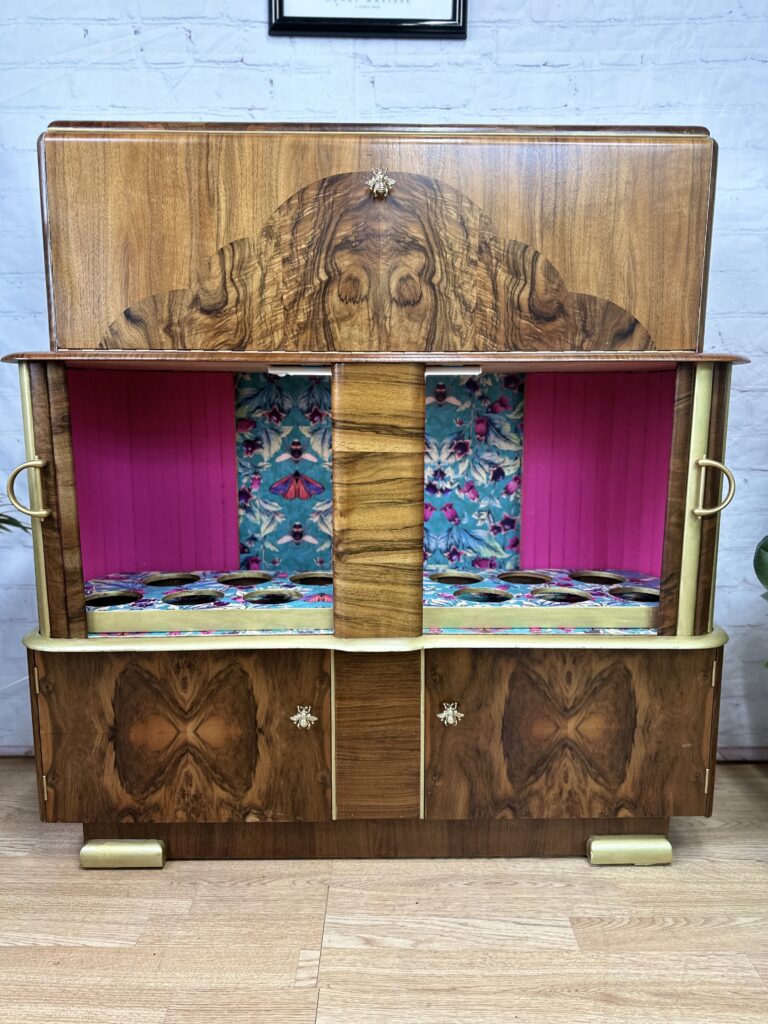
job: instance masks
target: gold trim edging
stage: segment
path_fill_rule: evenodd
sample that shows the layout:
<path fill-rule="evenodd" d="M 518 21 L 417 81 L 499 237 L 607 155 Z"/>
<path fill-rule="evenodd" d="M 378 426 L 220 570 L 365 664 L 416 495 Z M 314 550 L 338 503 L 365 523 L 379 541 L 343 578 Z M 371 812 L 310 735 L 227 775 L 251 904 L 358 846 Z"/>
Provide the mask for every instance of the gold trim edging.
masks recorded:
<path fill-rule="evenodd" d="M 711 364 L 700 364 L 696 366 L 685 507 L 685 521 L 682 545 L 678 607 L 677 632 L 679 637 L 691 636 L 694 632 L 702 524 L 701 519 L 693 512 L 698 504 L 701 475 L 703 471 L 697 460 L 707 457 L 713 382 L 713 368 Z"/>
<path fill-rule="evenodd" d="M 41 635 L 48 638 L 51 632 L 47 590 L 42 528 L 42 520 L 36 516 L 31 522 L 31 527 L 39 626 Z M 37 459 L 32 406 L 31 381 L 28 363 L 19 363 L 19 373 L 22 419 L 26 458 L 30 461 Z M 28 475 L 28 482 L 30 506 L 40 509 L 43 505 L 41 480 L 38 471 Z"/>
<path fill-rule="evenodd" d="M 334 651 L 384 653 L 456 648 L 515 649 L 522 648 L 559 649 L 670 650 L 716 649 L 728 642 L 728 634 L 720 627 L 715 627 L 711 632 L 697 636 L 620 635 L 564 634 L 560 635 L 514 634 L 427 634 L 420 637 L 353 639 L 340 638 L 331 634 L 254 636 L 240 635 L 221 636 L 159 637 L 50 638 L 32 630 L 22 638 L 26 649 L 55 653 L 187 651 L 290 649 L 321 649 Z"/>

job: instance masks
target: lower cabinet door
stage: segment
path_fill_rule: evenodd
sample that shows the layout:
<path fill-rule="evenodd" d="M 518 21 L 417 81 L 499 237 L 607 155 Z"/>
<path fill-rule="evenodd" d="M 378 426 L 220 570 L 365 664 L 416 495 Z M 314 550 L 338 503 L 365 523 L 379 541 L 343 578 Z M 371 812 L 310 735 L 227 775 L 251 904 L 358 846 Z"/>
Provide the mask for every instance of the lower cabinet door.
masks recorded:
<path fill-rule="evenodd" d="M 331 819 L 330 720 L 330 655 L 324 651 L 202 652 L 34 654 L 39 690 L 37 699 L 40 771 L 45 775 L 43 813 L 47 820 L 89 822 L 319 821 Z"/>
<path fill-rule="evenodd" d="M 426 817 L 432 819 L 657 817 L 706 814 L 714 764 L 714 718 L 719 681 L 720 651 L 558 651 L 438 650 L 426 652 Z"/>

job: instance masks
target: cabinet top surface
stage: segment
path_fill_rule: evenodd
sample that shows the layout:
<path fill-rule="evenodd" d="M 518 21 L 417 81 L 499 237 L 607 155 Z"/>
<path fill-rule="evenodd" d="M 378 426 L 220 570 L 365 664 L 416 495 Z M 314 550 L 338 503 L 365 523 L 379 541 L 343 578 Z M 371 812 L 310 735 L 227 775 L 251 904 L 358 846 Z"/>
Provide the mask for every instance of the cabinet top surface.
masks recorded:
<path fill-rule="evenodd" d="M 53 121 L 46 130 L 45 135 L 64 133 L 176 132 L 229 133 L 319 133 L 410 134 L 428 137 L 440 135 L 515 136 L 560 137 L 577 136 L 647 138 L 660 137 L 668 140 L 672 136 L 709 138 L 709 130 L 701 126 L 571 125 L 432 124 L 297 122 L 227 122 L 99 121 L 62 121 Z"/>
<path fill-rule="evenodd" d="M 255 370 L 284 365 L 306 366 L 308 373 L 314 366 L 331 366 L 338 363 L 397 362 L 423 363 L 427 366 L 481 366 L 488 372 L 502 372 L 508 368 L 513 372 L 570 370 L 627 369 L 649 370 L 668 367 L 677 363 L 718 363 L 747 364 L 751 360 L 738 354 L 697 352 L 684 350 L 664 351 L 516 352 L 339 352 L 263 352 L 140 350 L 116 351 L 75 349 L 54 351 L 30 351 L 8 354 L 0 361 L 9 363 L 50 362 L 94 368 L 177 368 L 236 371 L 241 369 Z"/>

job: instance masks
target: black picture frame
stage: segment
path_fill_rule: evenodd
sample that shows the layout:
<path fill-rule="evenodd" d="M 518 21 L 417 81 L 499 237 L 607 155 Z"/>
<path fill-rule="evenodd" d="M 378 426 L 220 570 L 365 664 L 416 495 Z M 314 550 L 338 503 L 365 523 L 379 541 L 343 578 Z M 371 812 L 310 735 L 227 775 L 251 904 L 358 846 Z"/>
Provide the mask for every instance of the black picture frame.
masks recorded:
<path fill-rule="evenodd" d="M 345 17 L 303 17 L 288 16 L 284 14 L 285 0 L 269 0 L 269 35 L 352 36 L 390 38 L 467 39 L 467 12 L 468 0 L 452 0 L 452 16 L 448 19 L 386 18 L 375 15 L 351 18 Z"/>

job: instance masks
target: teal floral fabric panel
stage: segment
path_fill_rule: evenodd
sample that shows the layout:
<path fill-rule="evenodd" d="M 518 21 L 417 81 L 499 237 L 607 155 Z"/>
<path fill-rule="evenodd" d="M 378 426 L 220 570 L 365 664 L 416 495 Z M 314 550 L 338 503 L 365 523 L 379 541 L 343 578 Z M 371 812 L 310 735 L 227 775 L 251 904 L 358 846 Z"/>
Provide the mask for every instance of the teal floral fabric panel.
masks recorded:
<path fill-rule="evenodd" d="M 430 570 L 448 566 L 458 569 L 514 569 L 519 567 L 519 531 L 524 392 L 523 375 L 487 374 L 467 379 L 452 377 L 427 379 L 424 544 L 425 567 Z"/>
<path fill-rule="evenodd" d="M 281 377 L 265 374 L 238 374 L 236 378 L 236 444 L 237 448 L 240 557 L 241 568 L 275 570 L 290 572 L 332 568 L 331 390 L 329 377 Z"/>

